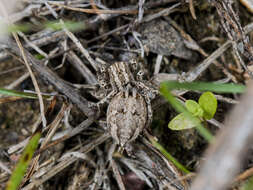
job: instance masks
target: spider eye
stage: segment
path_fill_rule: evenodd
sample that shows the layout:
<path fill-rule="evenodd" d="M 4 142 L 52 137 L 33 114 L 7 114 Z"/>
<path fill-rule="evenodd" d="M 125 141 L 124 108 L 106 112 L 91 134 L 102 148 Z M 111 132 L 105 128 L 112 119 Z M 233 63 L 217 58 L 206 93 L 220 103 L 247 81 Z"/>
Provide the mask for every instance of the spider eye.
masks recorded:
<path fill-rule="evenodd" d="M 144 72 L 143 71 L 139 71 L 137 74 L 137 75 L 142 76 L 144 75 Z"/>
<path fill-rule="evenodd" d="M 106 82 L 102 80 L 101 82 L 100 80 L 100 86 L 103 88 L 107 88 L 107 83 Z"/>
<path fill-rule="evenodd" d="M 100 69 L 101 72 L 105 72 L 106 70 L 106 68 L 102 66 Z"/>

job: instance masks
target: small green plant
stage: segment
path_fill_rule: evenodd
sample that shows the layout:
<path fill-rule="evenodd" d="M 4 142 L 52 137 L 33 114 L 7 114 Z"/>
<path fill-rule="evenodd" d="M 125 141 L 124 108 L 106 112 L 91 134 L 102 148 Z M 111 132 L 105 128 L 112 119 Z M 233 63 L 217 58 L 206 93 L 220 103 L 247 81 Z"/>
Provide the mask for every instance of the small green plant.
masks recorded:
<path fill-rule="evenodd" d="M 208 120 L 213 118 L 215 113 L 216 113 L 217 107 L 217 100 L 212 92 L 206 92 L 202 94 L 197 102 L 193 100 L 188 100 L 185 102 L 185 106 L 188 111 L 194 116 L 197 118 L 197 123 L 199 124 L 203 121 Z M 196 122 L 192 122 L 192 120 L 183 112 L 174 117 L 170 122 L 169 121 L 168 127 L 173 130 L 180 130 L 192 128 L 197 126 Z"/>
<path fill-rule="evenodd" d="M 196 126 L 196 130 L 209 142 L 214 142 L 214 138 L 212 134 L 206 128 L 202 126 L 201 121 L 185 108 L 185 107 L 180 101 L 176 99 L 170 91 L 175 89 L 203 91 L 203 92 L 208 91 L 210 91 L 218 93 L 244 93 L 246 89 L 246 86 L 238 84 L 229 83 L 229 84 L 212 83 L 200 82 L 185 82 L 169 81 L 165 81 L 161 83 L 160 88 L 160 92 L 167 100 L 170 104 L 176 111 L 180 113 L 184 113 L 194 124 L 193 128 L 195 126 Z"/>

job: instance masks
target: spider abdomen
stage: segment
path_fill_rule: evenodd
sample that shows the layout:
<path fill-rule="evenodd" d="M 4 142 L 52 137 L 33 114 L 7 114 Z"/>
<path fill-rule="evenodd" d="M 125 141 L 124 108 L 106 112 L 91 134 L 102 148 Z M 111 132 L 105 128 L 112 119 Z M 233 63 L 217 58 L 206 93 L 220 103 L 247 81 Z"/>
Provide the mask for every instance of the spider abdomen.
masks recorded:
<path fill-rule="evenodd" d="M 111 101 L 108 107 L 107 112 L 107 123 L 109 127 L 109 131 L 111 135 L 116 142 L 118 144 L 123 147 L 128 143 L 135 140 L 145 127 L 148 115 L 147 112 L 147 105 L 144 99 L 138 92 L 134 91 L 131 93 L 124 91 L 120 91 Z"/>

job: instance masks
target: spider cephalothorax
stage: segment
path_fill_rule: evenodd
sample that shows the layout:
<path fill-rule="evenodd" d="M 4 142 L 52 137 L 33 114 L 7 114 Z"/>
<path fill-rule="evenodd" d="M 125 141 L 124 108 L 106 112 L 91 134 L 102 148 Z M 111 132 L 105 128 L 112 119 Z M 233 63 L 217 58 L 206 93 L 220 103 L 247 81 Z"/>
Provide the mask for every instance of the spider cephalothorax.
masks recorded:
<path fill-rule="evenodd" d="M 150 86 L 149 87 L 148 82 L 143 80 L 143 71 L 141 70 L 137 71 L 139 63 L 133 60 L 129 62 L 116 62 L 108 67 L 107 68 L 103 68 L 99 77 L 99 81 L 102 87 L 109 89 L 107 96 L 97 103 L 99 105 L 108 102 L 109 104 L 107 111 L 107 125 L 110 133 L 113 138 L 120 146 L 124 148 L 127 144 L 135 140 L 145 127 L 149 126 L 152 120 L 152 116 L 151 101 L 155 96 L 158 92 Z"/>

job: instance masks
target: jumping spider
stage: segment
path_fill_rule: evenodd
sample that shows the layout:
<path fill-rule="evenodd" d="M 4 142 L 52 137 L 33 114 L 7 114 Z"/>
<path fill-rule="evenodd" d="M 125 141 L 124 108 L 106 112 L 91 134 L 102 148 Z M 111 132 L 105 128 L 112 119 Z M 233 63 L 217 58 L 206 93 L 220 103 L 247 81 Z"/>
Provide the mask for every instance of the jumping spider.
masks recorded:
<path fill-rule="evenodd" d="M 101 88 L 108 92 L 107 93 L 106 97 L 99 101 L 97 104 L 99 107 L 106 102 L 110 103 L 107 109 L 107 126 L 110 133 L 113 138 L 120 147 L 124 149 L 127 149 L 130 142 L 134 141 L 143 130 L 145 128 L 149 126 L 152 120 L 152 115 L 151 100 L 155 98 L 158 93 L 159 92 L 150 86 L 147 81 L 143 80 L 143 70 L 139 70 L 140 64 L 136 60 L 132 60 L 128 62 L 116 62 L 109 66 L 101 65 L 100 70 L 98 74 L 98 80 Z"/>

